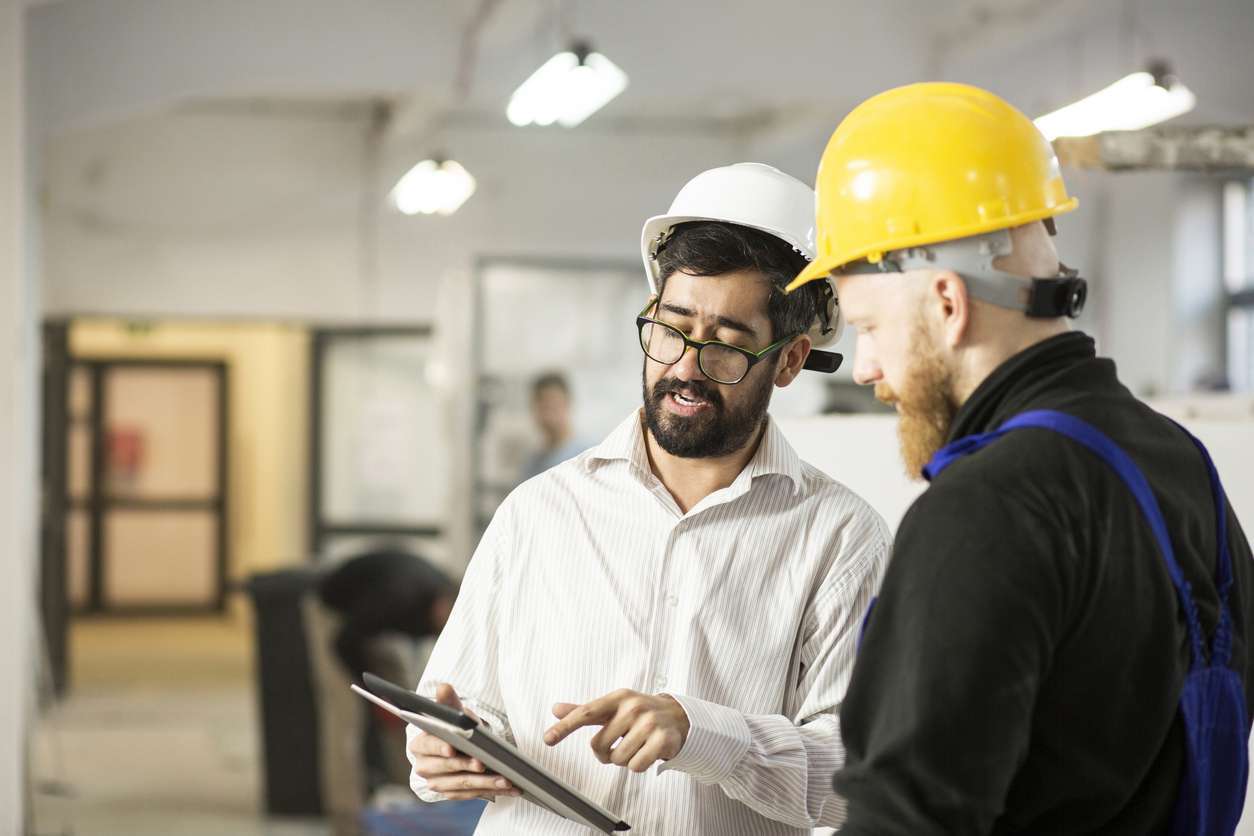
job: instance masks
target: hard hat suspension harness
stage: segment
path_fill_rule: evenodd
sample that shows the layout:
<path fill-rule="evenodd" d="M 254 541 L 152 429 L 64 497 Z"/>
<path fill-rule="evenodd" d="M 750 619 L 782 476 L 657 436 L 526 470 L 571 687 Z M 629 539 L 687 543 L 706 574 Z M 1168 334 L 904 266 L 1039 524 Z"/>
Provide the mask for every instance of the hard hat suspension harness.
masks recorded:
<path fill-rule="evenodd" d="M 823 335 L 831 334 L 835 327 L 838 316 L 838 304 L 830 282 L 817 283 L 817 297 L 818 318 L 820 330 Z M 836 372 L 843 362 L 843 354 L 812 348 L 802 369 L 829 374 Z"/>
<path fill-rule="evenodd" d="M 1077 317 L 1083 309 L 1087 298 L 1087 282 L 1073 269 L 1061 264 L 1057 276 L 1025 278 L 996 269 L 993 263 L 997 257 L 1010 255 L 1013 247 L 1008 229 L 992 232 L 937 244 L 907 248 L 887 253 L 878 262 L 860 261 L 837 269 L 841 273 L 898 273 L 918 269 L 950 269 L 963 279 L 971 296 L 1000 307 L 1022 311 L 1030 318 Z"/>

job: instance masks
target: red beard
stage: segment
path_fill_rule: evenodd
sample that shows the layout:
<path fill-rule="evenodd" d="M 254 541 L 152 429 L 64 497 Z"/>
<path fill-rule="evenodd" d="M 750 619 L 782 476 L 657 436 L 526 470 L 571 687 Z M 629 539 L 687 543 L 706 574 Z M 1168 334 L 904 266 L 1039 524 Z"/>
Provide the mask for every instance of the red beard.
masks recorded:
<path fill-rule="evenodd" d="M 886 383 L 875 384 L 875 395 L 878 400 L 897 408 L 899 415 L 898 434 L 900 450 L 908 477 L 914 480 L 922 479 L 922 469 L 946 442 L 958 407 L 954 397 L 952 375 L 943 358 L 930 343 L 926 330 L 920 322 L 913 334 L 909 353 L 913 362 L 899 391 L 894 391 Z"/>

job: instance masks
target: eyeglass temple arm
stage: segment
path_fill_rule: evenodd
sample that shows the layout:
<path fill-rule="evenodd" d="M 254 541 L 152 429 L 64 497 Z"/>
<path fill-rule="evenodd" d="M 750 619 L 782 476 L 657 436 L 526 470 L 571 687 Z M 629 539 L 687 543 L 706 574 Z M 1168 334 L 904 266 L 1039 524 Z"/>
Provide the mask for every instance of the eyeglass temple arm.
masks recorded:
<path fill-rule="evenodd" d="M 829 374 L 836 372 L 840 367 L 843 361 L 843 354 L 819 350 L 811 350 L 802 369 Z"/>

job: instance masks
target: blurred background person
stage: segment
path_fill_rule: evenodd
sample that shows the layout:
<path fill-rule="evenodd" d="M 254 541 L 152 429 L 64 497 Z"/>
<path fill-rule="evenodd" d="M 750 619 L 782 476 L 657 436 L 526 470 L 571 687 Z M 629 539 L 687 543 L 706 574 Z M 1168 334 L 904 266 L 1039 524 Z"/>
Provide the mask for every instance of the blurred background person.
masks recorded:
<path fill-rule="evenodd" d="M 341 618 L 334 642 L 335 652 L 354 680 L 360 681 L 362 672 L 371 670 L 371 641 L 385 634 L 400 634 L 415 640 L 435 639 L 447 620 L 457 593 L 457 585 L 442 571 L 423 558 L 397 547 L 385 547 L 346 559 L 316 582 L 321 602 Z"/>
<path fill-rule="evenodd" d="M 526 461 L 521 476 L 522 482 L 582 452 L 592 445 L 584 439 L 577 436 L 573 427 L 571 388 L 566 376 L 560 372 L 550 371 L 537 376 L 531 384 L 531 408 L 534 422 L 542 437 L 542 446 Z"/>
<path fill-rule="evenodd" d="M 374 795 L 407 782 L 408 763 L 403 748 L 403 722 L 361 700 L 345 689 L 348 682 L 359 681 L 366 670 L 398 683 L 414 680 L 425 663 L 426 654 L 446 623 L 457 593 L 457 584 L 441 570 L 401 544 L 386 544 L 352 555 L 311 577 L 310 599 L 303 606 L 322 749 L 320 776 L 322 802 L 338 833 L 356 833 L 358 813 Z"/>

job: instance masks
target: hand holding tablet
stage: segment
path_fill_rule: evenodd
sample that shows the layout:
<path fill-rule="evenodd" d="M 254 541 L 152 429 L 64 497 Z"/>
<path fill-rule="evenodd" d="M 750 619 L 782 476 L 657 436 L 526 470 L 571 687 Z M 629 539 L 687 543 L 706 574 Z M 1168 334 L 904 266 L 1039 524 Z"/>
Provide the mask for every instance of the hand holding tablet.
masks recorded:
<path fill-rule="evenodd" d="M 461 704 L 452 688 L 438 694 L 444 701 L 433 701 L 366 672 L 363 676 L 364 688 L 353 683 L 352 689 L 368 700 L 418 728 L 447 747 L 442 747 L 433 740 L 423 744 L 424 756 L 444 761 L 443 768 L 460 771 L 435 774 L 437 779 L 456 775 L 453 791 L 459 798 L 486 797 L 485 793 L 498 797 L 515 794 L 560 816 L 607 833 L 629 830 L 628 824 L 545 770 L 509 743 L 493 734 L 489 728 Z M 500 787 L 498 780 L 505 780 L 508 786 Z M 429 745 L 436 754 L 425 754 Z M 440 767 L 429 763 L 427 767 Z"/>
<path fill-rule="evenodd" d="M 408 748 L 414 756 L 414 771 L 427 781 L 427 787 L 451 800 L 479 798 L 490 801 L 499 796 L 516 797 L 522 793 L 501 776 L 487 769 L 480 760 L 463 755 L 450 745 L 434 735 L 425 733 L 413 738 Z M 452 685 L 444 683 L 437 687 L 435 701 L 477 720 L 473 712 L 463 706 Z"/>

